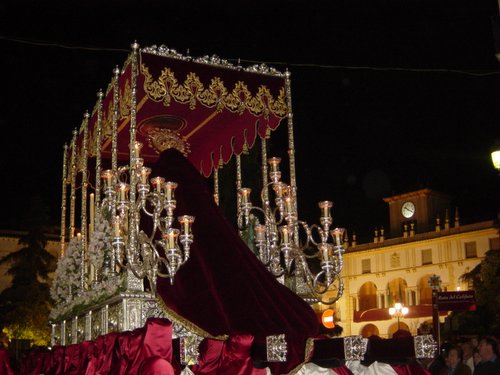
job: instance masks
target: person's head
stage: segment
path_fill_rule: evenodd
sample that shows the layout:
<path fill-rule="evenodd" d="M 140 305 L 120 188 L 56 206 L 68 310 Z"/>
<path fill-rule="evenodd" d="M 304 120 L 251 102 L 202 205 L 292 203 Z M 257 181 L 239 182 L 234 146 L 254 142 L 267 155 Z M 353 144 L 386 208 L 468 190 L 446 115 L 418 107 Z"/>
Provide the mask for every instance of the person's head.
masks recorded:
<path fill-rule="evenodd" d="M 477 347 L 476 346 L 473 350 L 473 358 L 474 366 L 477 366 L 481 360 L 481 355 L 480 357 L 479 351 Z"/>
<path fill-rule="evenodd" d="M 482 361 L 489 361 L 495 355 L 497 355 L 497 344 L 495 340 L 491 338 L 487 337 L 480 340 L 478 348 L 480 356 Z"/>
<path fill-rule="evenodd" d="M 473 349 L 472 345 L 470 341 L 464 341 L 461 346 L 463 351 L 463 357 L 466 359 L 470 358 L 472 355 L 472 351 Z"/>
<path fill-rule="evenodd" d="M 463 357 L 461 348 L 458 346 L 453 346 L 448 350 L 445 361 L 448 368 L 456 368 L 457 364 L 461 362 Z"/>
<path fill-rule="evenodd" d="M 473 337 L 471 340 L 471 345 L 472 343 L 473 348 L 477 348 L 479 343 L 478 344 L 478 339 L 477 337 Z"/>

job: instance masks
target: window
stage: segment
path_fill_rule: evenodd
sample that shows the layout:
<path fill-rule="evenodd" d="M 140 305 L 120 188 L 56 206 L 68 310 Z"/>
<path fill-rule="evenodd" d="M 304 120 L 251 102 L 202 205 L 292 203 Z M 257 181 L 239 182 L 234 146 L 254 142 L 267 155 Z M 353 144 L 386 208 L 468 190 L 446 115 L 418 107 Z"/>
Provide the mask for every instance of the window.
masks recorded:
<path fill-rule="evenodd" d="M 490 238 L 489 241 L 490 246 L 490 250 L 499 250 L 500 248 L 500 238 L 494 237 L 496 238 Z"/>
<path fill-rule="evenodd" d="M 425 265 L 432 264 L 432 249 L 424 249 L 421 254 L 422 256 L 422 265 Z"/>
<path fill-rule="evenodd" d="M 476 243 L 475 241 L 473 242 L 466 242 L 465 245 L 465 257 L 468 258 L 473 258 L 477 257 L 477 252 Z"/>
<path fill-rule="evenodd" d="M 367 273 L 371 273 L 371 260 L 369 259 L 363 259 L 362 262 L 362 272 L 363 274 Z"/>

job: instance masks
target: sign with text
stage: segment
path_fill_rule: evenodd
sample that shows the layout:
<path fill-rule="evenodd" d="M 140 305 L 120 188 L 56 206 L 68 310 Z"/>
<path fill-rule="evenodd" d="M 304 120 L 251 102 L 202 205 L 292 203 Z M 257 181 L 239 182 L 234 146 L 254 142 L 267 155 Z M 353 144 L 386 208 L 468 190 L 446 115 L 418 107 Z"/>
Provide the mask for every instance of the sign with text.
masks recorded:
<path fill-rule="evenodd" d="M 474 308 L 476 303 L 475 296 L 475 291 L 457 291 L 453 292 L 438 292 L 435 298 L 434 304 L 437 304 L 439 311 L 459 311 L 470 310 Z"/>

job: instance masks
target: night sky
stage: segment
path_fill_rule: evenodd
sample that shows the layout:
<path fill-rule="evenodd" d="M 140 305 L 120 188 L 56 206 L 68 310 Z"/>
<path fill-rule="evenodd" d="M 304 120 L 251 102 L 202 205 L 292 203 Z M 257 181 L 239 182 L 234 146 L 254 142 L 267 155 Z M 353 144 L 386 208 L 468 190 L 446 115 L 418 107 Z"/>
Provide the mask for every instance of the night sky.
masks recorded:
<path fill-rule="evenodd" d="M 460 211 L 462 223 L 492 219 L 498 213 L 500 197 L 500 176 L 493 168 L 489 157 L 490 149 L 500 136 L 500 64 L 496 61 L 492 21 L 499 13 L 497 0 L 406 0 L 284 1 L 180 2 L 140 1 L 32 2 L 17 0 L 0 3 L 0 35 L 3 100 L 0 112 L 2 135 L 0 229 L 23 229 L 20 213 L 27 212 L 28 196 L 37 196 L 49 207 L 49 223 L 59 224 L 63 143 L 70 141 L 72 130 L 80 125 L 84 111 L 93 109 L 98 89 L 106 89 L 115 65 L 122 65 L 134 39 L 142 46 L 163 44 L 191 56 L 215 55 L 234 62 L 239 58 L 244 66 L 262 61 L 282 71 L 288 69 L 291 73 L 297 159 L 299 210 L 307 220 L 317 219 L 317 200 L 334 200 L 334 223 L 366 237 L 376 225 L 388 227 L 388 212 L 381 198 L 426 187 L 450 194 Z"/>

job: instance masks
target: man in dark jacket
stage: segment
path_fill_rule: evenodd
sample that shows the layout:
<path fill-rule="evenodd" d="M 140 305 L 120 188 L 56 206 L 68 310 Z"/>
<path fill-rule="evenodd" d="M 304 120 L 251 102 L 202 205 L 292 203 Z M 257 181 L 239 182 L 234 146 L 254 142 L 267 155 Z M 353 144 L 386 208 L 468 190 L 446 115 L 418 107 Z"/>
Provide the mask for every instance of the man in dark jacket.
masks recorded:
<path fill-rule="evenodd" d="M 497 342 L 492 338 L 487 337 L 480 340 L 479 345 L 479 353 L 481 357 L 481 360 L 474 370 L 474 375 L 500 375 L 500 359 L 498 356 L 497 346 Z"/>

